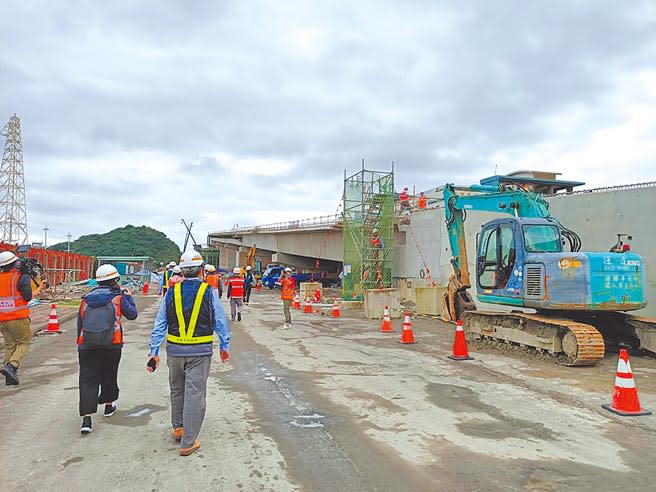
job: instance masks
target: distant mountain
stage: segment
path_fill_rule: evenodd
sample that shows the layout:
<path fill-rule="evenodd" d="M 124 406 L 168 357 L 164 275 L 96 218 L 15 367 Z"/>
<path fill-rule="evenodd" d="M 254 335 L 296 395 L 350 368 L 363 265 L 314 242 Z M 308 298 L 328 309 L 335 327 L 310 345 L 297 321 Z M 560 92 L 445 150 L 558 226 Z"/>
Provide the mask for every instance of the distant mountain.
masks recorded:
<path fill-rule="evenodd" d="M 112 230 L 104 234 L 94 234 L 82 236 L 71 243 L 71 252 L 93 256 L 149 256 L 154 258 L 156 267 L 161 262 L 167 263 L 172 260 L 178 261 L 181 254 L 179 247 L 163 233 L 147 226 L 137 227 L 130 225 Z M 64 242 L 53 245 L 50 249 L 66 251 L 68 242 Z"/>

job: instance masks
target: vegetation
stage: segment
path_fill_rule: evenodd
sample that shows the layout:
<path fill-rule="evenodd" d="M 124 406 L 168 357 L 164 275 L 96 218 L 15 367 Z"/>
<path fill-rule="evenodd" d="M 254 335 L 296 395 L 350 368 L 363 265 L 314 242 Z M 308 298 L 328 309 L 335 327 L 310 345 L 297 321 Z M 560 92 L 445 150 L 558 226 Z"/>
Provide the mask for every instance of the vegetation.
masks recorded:
<path fill-rule="evenodd" d="M 161 262 L 167 263 L 172 260 L 177 261 L 181 254 L 179 247 L 163 233 L 147 226 L 136 227 L 131 225 L 127 225 L 104 234 L 95 234 L 82 236 L 71 243 L 71 252 L 93 256 L 149 256 L 155 259 L 155 266 Z M 53 245 L 50 249 L 66 251 L 68 243 L 64 242 Z"/>

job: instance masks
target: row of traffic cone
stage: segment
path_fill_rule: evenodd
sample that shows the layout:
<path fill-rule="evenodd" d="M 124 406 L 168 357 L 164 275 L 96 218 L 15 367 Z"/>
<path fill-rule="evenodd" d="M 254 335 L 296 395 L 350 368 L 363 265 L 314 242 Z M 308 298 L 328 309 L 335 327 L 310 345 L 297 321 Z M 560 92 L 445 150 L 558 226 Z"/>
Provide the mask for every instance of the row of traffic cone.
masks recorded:
<path fill-rule="evenodd" d="M 303 305 L 303 313 L 313 313 L 313 301 L 307 297 Z M 341 314 L 337 300 L 335 300 L 332 307 L 331 313 L 331 317 L 336 318 L 341 316 Z M 298 294 L 296 294 L 292 302 L 292 308 L 295 309 L 300 310 L 301 308 L 300 298 Z"/>

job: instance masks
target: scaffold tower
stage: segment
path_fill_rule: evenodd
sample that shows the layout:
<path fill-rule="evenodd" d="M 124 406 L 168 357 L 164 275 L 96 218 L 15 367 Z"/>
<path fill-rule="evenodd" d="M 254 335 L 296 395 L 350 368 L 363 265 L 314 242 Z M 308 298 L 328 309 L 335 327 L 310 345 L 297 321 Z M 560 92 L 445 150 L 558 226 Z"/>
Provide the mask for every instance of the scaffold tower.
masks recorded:
<path fill-rule="evenodd" d="M 362 170 L 350 177 L 344 177 L 344 266 L 343 299 L 362 300 L 366 289 L 375 289 L 390 288 L 392 284 L 394 209 L 394 172 L 385 172 L 366 170 L 363 163 Z"/>
<path fill-rule="evenodd" d="M 2 235 L 1 240 L 8 243 L 17 244 L 24 244 L 28 241 L 24 175 L 20 121 L 15 113 L 3 128 L 0 134 L 6 137 L 2 162 L 0 169 L 0 227 Z"/>

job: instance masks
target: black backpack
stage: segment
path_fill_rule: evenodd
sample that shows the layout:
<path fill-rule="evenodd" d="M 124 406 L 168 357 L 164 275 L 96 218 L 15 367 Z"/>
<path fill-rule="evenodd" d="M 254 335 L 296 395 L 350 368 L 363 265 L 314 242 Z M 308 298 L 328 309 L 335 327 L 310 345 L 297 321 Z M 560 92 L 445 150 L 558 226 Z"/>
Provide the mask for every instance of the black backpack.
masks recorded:
<path fill-rule="evenodd" d="M 90 349 L 108 349 L 113 347 L 114 332 L 120 329 L 120 317 L 119 313 L 121 296 L 116 296 L 111 301 L 104 305 L 100 306 L 89 306 L 83 299 L 81 307 L 82 331 L 83 344 Z"/>

